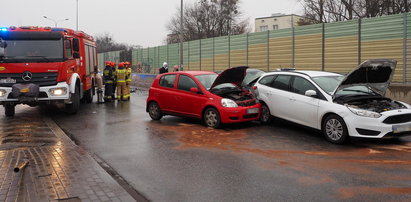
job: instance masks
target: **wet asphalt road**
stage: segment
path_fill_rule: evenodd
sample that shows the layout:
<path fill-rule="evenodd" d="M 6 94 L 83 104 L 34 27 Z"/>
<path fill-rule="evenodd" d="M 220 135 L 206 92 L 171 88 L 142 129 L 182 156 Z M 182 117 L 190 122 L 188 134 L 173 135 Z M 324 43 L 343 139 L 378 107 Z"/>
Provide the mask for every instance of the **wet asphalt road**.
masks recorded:
<path fill-rule="evenodd" d="M 67 133 L 73 136 L 78 144 L 101 158 L 114 169 L 137 190 L 152 201 L 308 201 L 327 201 L 331 200 L 344 201 L 411 201 L 411 137 L 387 141 L 372 141 L 356 140 L 347 145 L 340 146 L 327 143 L 319 132 L 277 120 L 275 124 L 263 127 L 259 122 L 226 126 L 222 129 L 217 130 L 205 128 L 199 121 L 168 116 L 159 121 L 152 121 L 145 111 L 145 96 L 133 94 L 131 102 L 82 105 L 82 109 L 77 115 L 71 116 L 58 112 L 54 112 L 47 114 Z"/>

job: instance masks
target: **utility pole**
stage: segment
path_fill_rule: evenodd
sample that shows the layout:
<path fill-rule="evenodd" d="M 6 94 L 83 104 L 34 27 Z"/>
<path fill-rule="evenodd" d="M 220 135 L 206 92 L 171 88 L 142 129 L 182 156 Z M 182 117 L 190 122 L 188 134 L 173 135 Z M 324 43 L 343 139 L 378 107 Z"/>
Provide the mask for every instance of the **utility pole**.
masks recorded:
<path fill-rule="evenodd" d="M 181 0 L 181 5 L 180 22 L 180 36 L 179 34 L 180 42 L 180 71 L 184 70 L 183 69 L 183 0 Z"/>

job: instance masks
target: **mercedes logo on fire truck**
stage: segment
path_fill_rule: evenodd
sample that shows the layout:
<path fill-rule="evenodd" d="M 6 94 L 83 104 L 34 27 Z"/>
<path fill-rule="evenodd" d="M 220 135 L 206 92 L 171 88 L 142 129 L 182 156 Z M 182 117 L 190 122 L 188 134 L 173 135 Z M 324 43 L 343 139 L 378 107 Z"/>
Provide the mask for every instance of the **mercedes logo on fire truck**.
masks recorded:
<path fill-rule="evenodd" d="M 33 76 L 31 72 L 27 71 L 25 71 L 22 75 L 22 79 L 25 81 L 30 81 L 31 80 Z"/>

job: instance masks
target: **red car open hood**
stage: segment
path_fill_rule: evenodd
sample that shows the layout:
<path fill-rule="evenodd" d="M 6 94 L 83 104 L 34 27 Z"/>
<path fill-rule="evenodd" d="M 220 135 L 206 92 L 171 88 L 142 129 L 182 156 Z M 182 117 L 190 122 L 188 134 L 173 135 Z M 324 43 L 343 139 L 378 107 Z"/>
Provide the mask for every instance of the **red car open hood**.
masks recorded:
<path fill-rule="evenodd" d="M 214 82 L 211 87 L 212 88 L 213 88 L 218 85 L 226 83 L 231 83 L 237 86 L 241 87 L 243 81 L 246 75 L 247 66 L 241 66 L 239 67 L 235 67 L 227 69 L 221 73 L 219 75 Z"/>

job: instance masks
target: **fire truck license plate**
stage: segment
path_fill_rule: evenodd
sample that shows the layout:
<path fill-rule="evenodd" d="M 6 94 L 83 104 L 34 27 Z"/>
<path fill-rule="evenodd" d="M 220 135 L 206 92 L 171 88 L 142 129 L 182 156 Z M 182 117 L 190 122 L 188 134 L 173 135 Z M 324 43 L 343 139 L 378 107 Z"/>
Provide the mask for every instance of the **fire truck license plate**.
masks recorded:
<path fill-rule="evenodd" d="M 0 79 L 0 83 L 7 84 L 12 83 L 12 84 L 16 83 L 16 79 Z"/>

